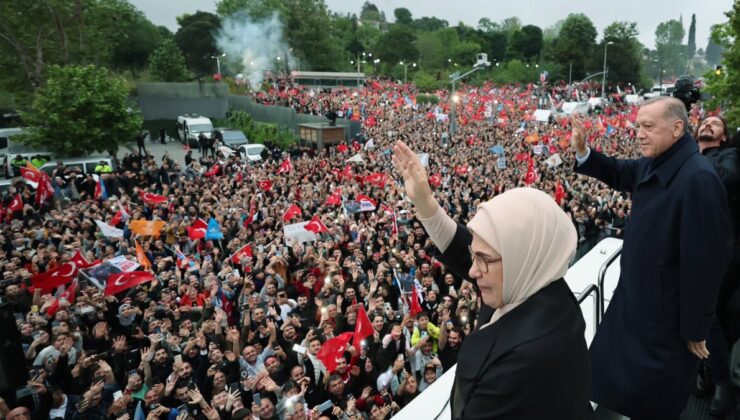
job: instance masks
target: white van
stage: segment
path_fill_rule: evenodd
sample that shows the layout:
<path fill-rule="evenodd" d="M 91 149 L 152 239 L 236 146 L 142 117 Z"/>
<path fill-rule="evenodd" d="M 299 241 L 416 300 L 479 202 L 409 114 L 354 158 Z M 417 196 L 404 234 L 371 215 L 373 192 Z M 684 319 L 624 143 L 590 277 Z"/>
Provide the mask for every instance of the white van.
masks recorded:
<path fill-rule="evenodd" d="M 212 137 L 213 126 L 211 120 L 208 118 L 193 114 L 187 114 L 182 116 L 178 116 L 176 126 L 178 136 L 181 142 L 186 143 L 191 147 L 198 147 L 198 136 L 202 133 L 208 138 Z"/>
<path fill-rule="evenodd" d="M 114 162 L 110 157 L 102 156 L 87 156 L 89 157 L 69 158 L 61 158 L 50 161 L 43 165 L 40 169 L 50 176 L 56 167 L 58 162 L 62 162 L 67 169 L 74 169 L 83 174 L 91 174 L 95 173 L 95 167 L 99 165 L 102 160 L 115 171 L 117 169 Z"/>

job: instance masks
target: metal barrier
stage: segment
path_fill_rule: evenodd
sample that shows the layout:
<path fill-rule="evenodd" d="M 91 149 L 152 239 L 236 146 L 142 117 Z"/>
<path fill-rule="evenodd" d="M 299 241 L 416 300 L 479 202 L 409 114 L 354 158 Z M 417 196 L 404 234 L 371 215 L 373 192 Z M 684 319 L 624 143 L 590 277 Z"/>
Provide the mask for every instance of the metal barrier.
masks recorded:
<path fill-rule="evenodd" d="M 590 284 L 581 292 L 577 298 L 577 301 L 579 305 L 591 294 L 595 294 L 594 299 L 594 333 L 599 325 L 601 320 L 601 316 L 599 303 L 602 295 L 599 288 L 594 284 Z"/>
<path fill-rule="evenodd" d="M 611 256 L 604 262 L 600 268 L 598 276 L 598 288 L 599 296 L 598 303 L 599 319 L 603 318 L 605 311 L 605 295 L 604 284 L 606 273 L 609 267 L 615 262 L 617 258 L 621 255 L 622 247 L 621 246 L 616 250 L 615 250 Z"/>

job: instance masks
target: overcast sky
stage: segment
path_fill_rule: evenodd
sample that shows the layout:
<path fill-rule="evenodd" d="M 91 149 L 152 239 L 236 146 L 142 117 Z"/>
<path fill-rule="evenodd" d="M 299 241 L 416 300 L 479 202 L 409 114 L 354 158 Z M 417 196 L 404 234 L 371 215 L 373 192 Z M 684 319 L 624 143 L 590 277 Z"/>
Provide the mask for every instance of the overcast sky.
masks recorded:
<path fill-rule="evenodd" d="M 462 22 L 475 27 L 482 16 L 497 22 L 507 17 L 518 16 L 524 24 L 534 24 L 544 29 L 573 12 L 586 14 L 594 23 L 601 39 L 602 31 L 607 25 L 616 20 L 637 22 L 640 33 L 639 38 L 644 45 L 654 49 L 654 33 L 658 24 L 671 18 L 678 19 L 682 14 L 687 35 L 692 13 L 697 15 L 697 27 L 696 38 L 697 48 L 705 48 L 712 24 L 727 21 L 723 12 L 732 9 L 732 0 L 613 0 L 607 1 L 578 0 L 374 0 L 375 4 L 384 12 L 389 20 L 393 20 L 393 9 L 406 6 L 412 13 L 414 18 L 432 16 L 446 20 L 452 25 Z M 145 13 L 155 24 L 167 26 L 173 31 L 177 30 L 176 17 L 185 13 L 193 13 L 198 10 L 214 12 L 216 0 L 128 0 Z M 325 0 L 330 10 L 341 13 L 359 13 L 364 0 Z"/>

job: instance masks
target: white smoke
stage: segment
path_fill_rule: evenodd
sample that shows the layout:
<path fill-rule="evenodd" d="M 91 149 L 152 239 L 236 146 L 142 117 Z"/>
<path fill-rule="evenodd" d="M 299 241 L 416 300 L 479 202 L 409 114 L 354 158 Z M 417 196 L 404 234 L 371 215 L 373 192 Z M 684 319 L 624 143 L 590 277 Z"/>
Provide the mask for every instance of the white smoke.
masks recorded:
<path fill-rule="evenodd" d="M 224 20 L 216 39 L 219 49 L 227 55 L 226 60 L 230 62 L 238 62 L 241 66 L 241 74 L 244 80 L 248 82 L 253 90 L 257 90 L 264 79 L 264 72 L 267 70 L 279 73 L 285 72 L 286 68 L 293 69 L 296 63 L 284 38 L 284 29 L 277 13 L 273 13 L 270 17 L 260 20 L 254 20 L 243 14 L 232 15 Z"/>

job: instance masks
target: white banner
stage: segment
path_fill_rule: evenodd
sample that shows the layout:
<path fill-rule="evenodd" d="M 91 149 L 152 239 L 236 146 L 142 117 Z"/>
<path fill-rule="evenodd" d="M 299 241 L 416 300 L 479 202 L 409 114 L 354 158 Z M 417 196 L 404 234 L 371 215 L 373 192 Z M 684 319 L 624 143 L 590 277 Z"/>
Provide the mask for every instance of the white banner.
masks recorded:
<path fill-rule="evenodd" d="M 537 155 L 541 155 L 543 151 L 543 146 L 541 145 L 537 145 L 533 147 L 534 154 Z"/>
<path fill-rule="evenodd" d="M 547 159 L 546 158 L 545 162 L 549 168 L 560 166 L 563 162 L 559 154 L 560 153 L 555 153 Z"/>
<path fill-rule="evenodd" d="M 123 272 L 131 272 L 136 270 L 140 265 L 135 261 L 127 259 L 125 256 L 118 256 L 102 263 L 86 269 L 81 270 L 84 276 L 86 277 L 99 288 L 105 289 L 107 280 L 110 275 Z"/>
<path fill-rule="evenodd" d="M 288 225 L 284 225 L 284 241 L 287 246 L 292 246 L 296 243 L 302 243 L 314 241 L 318 239 L 318 237 L 314 232 L 308 231 L 304 228 L 309 222 L 301 222 L 297 223 Z"/>
<path fill-rule="evenodd" d="M 106 237 L 113 238 L 123 238 L 123 230 L 111 226 L 100 220 L 95 220 L 95 222 L 100 229 L 102 234 Z"/>

